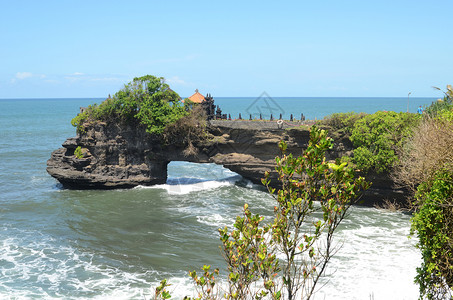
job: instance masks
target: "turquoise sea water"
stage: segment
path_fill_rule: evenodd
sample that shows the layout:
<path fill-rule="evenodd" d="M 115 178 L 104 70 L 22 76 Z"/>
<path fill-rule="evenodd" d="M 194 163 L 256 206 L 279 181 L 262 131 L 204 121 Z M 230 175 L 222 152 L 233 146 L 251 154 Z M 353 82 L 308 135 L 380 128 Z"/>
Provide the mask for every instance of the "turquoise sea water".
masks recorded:
<path fill-rule="evenodd" d="M 169 164 L 169 178 L 167 184 L 126 190 L 104 191 L 74 191 L 61 189 L 55 180 L 45 172 L 46 161 L 54 150 L 67 138 L 75 135 L 70 119 L 79 112 L 79 108 L 103 99 L 0 99 L 0 299 L 150 299 L 151 289 L 163 278 L 169 278 L 176 299 L 190 293 L 191 286 L 186 273 L 205 264 L 223 267 L 217 235 L 217 228 L 231 225 L 245 203 L 249 203 L 254 212 L 270 216 L 273 208 L 272 198 L 259 187 L 248 182 L 233 172 L 212 164 L 195 164 L 176 162 Z M 421 262 L 418 252 L 413 246 L 416 241 L 407 239 L 409 231 L 409 215 L 386 212 L 371 208 L 356 207 L 341 229 L 338 240 L 344 246 L 333 260 L 326 284 L 315 299 L 405 299 L 416 299 L 418 289 L 413 283 L 416 267 Z M 321 118 L 333 112 L 392 110 L 406 111 L 407 99 L 401 98 L 276 98 L 268 99 L 269 107 L 261 99 L 251 98 L 219 98 L 215 100 L 227 114 L 263 113 L 304 114 L 308 119 Z M 417 106 L 431 103 L 434 99 L 410 98 L 410 111 L 415 112 Z"/>
<path fill-rule="evenodd" d="M 269 117 L 272 113 L 274 118 L 282 114 L 283 118 L 289 119 L 291 113 L 296 118 L 300 118 L 302 113 L 308 119 L 321 119 L 330 114 L 341 112 L 357 112 L 373 113 L 379 111 L 384 111 L 407 112 L 416 113 L 418 107 L 429 105 L 436 99 L 432 98 L 408 98 L 390 98 L 335 98 L 331 97 L 327 98 L 291 97 L 272 97 L 264 93 L 260 97 L 234 98 L 221 97 L 215 98 L 215 103 L 218 104 L 224 113 L 230 113 L 233 118 L 237 118 L 240 112 L 243 118 L 248 118 L 251 113 L 253 118 L 259 118 L 260 112 L 263 117 Z"/>

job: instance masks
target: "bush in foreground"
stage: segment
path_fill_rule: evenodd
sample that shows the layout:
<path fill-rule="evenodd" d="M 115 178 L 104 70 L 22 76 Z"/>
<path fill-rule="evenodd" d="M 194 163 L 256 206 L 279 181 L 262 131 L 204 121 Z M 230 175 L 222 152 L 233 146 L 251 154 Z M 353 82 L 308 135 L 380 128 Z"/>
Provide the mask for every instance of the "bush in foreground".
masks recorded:
<path fill-rule="evenodd" d="M 417 234 L 419 241 L 417 246 L 421 251 L 423 261 L 421 267 L 417 268 L 417 276 L 415 281 L 419 284 L 420 292 L 420 298 L 436 299 L 452 299 L 453 293 L 453 173 L 451 169 L 443 169 L 438 171 L 429 179 L 418 186 L 415 204 L 417 208 L 412 219 L 412 234 Z"/>
<path fill-rule="evenodd" d="M 421 122 L 402 149 L 400 156 L 400 161 L 395 171 L 394 177 L 400 184 L 409 188 L 414 193 L 412 227 L 412 234 L 417 235 L 419 241 L 417 247 L 421 250 L 422 258 L 422 264 L 417 270 L 416 282 L 420 289 L 420 298 L 435 299 L 451 299 L 453 295 L 453 182 L 453 112 L 452 107 L 445 106 L 442 110 L 437 104 L 433 104 L 435 113 L 426 114 Z"/>
<path fill-rule="evenodd" d="M 453 89 L 451 85 L 447 85 L 446 90 L 447 91 L 443 91 L 439 88 L 437 87 L 433 87 L 437 90 L 441 91 L 445 94 L 444 95 L 443 99 L 439 99 L 431 104 L 430 106 L 426 108 L 425 113 L 430 116 L 433 117 L 438 116 L 436 115 L 440 112 L 451 111 L 453 107 Z"/>
<path fill-rule="evenodd" d="M 452 111 L 445 111 L 439 114 L 435 117 L 425 116 L 423 120 L 414 130 L 413 136 L 409 138 L 399 152 L 399 162 L 396 166 L 394 174 L 395 181 L 408 188 L 415 193 L 418 185 L 429 180 L 439 169 L 448 166 L 453 166 L 453 124 Z"/>
<path fill-rule="evenodd" d="M 276 167 L 282 187 L 279 191 L 270 187 L 269 174 L 262 180 L 275 199 L 274 218 L 271 223 L 262 225 L 264 217 L 252 214 L 247 204 L 244 207 L 244 216 L 238 216 L 231 233 L 228 228 L 219 229 L 222 250 L 228 269 L 227 286 L 223 292 L 216 282 L 217 270 L 211 271 L 209 266 L 203 266 L 201 275 L 191 271 L 189 276 L 193 279 L 198 295 L 193 299 L 219 299 L 223 297 L 227 299 L 312 299 L 320 279 L 324 274 L 328 263 L 337 250 L 333 243 L 334 234 L 339 225 L 346 216 L 349 208 L 359 197 L 361 190 L 367 189 L 370 185 L 362 177 L 354 177 L 354 169 L 346 163 L 330 162 L 325 161 L 326 151 L 332 148 L 333 142 L 327 135 L 326 131 L 313 127 L 311 128 L 309 145 L 300 157 L 286 154 L 286 143 L 280 142 L 282 156 L 276 158 Z M 155 294 L 154 299 L 169 298 L 167 281 L 162 281 Z M 277 255 L 282 255 L 284 259 L 278 260 Z"/>

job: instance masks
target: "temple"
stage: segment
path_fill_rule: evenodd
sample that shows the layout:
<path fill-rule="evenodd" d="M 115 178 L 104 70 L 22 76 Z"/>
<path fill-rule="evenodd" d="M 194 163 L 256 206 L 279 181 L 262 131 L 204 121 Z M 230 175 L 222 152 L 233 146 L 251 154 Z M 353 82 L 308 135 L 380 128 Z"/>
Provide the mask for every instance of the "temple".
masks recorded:
<path fill-rule="evenodd" d="M 223 118 L 222 113 L 222 112 L 220 108 L 214 104 L 214 100 L 211 94 L 206 94 L 208 95 L 204 96 L 196 89 L 194 94 L 187 99 L 194 103 L 201 104 L 205 111 L 208 120 L 219 119 Z M 181 101 L 184 103 L 184 100 Z"/>
<path fill-rule="evenodd" d="M 192 96 L 188 97 L 189 100 L 194 103 L 202 103 L 205 99 L 205 97 L 200 93 L 199 93 L 198 89 L 196 89 L 194 94 Z M 184 103 L 184 100 L 183 101 Z"/>

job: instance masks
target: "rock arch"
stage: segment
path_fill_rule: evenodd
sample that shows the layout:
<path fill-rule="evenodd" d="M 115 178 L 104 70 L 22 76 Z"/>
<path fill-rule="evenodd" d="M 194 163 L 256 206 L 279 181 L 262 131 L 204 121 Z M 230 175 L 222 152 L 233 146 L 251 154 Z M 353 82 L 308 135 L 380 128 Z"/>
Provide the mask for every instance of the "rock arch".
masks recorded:
<path fill-rule="evenodd" d="M 166 183 L 168 174 L 167 169 L 168 163 L 172 161 L 187 161 L 197 163 L 213 163 L 221 165 L 260 185 L 265 170 L 271 171 L 271 180 L 274 176 L 273 182 L 277 182 L 274 170 L 275 157 L 279 154 L 278 144 L 281 139 L 288 143 L 288 151 L 298 156 L 309 143 L 309 130 L 286 123 L 280 129 L 276 122 L 262 121 L 232 121 L 220 120 L 209 122 L 208 131 L 212 136 L 211 140 L 195 145 L 197 155 L 184 156 L 183 145 L 164 145 L 161 139 L 151 137 L 142 129 L 114 124 L 97 123 L 86 128 L 86 132 L 73 138 L 68 138 L 62 145 L 63 147 L 54 151 L 47 163 L 47 172 L 61 183 L 65 188 L 76 189 L 104 189 L 129 188 L 141 185 L 149 185 Z M 404 191 L 393 188 L 393 183 L 387 175 L 371 176 L 374 183 L 372 188 L 367 193 L 366 202 L 370 204 L 387 199 L 397 199 L 404 202 Z M 328 153 L 328 160 L 351 154 L 352 144 L 347 137 L 337 137 L 333 150 Z M 84 150 L 84 158 L 77 158 L 74 151 L 79 147 Z"/>

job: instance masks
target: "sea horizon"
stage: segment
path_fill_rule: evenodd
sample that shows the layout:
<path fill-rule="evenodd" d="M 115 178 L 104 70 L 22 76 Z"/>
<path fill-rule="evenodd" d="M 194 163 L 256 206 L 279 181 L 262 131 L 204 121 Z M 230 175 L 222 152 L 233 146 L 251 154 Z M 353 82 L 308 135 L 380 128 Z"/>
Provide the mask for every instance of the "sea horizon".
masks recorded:
<path fill-rule="evenodd" d="M 335 113 L 345 113 L 350 112 L 371 114 L 380 111 L 384 111 L 407 112 L 416 113 L 419 106 L 426 107 L 430 105 L 437 98 L 421 97 L 406 98 L 402 97 L 271 97 L 264 93 L 258 97 L 214 97 L 214 104 L 222 110 L 222 114 L 230 115 L 234 119 L 239 118 L 239 114 L 245 119 L 258 119 L 262 116 L 265 119 L 270 119 L 271 115 L 275 118 L 281 116 L 285 119 L 291 119 L 291 114 L 297 120 L 304 118 L 308 120 L 318 120 Z M 72 106 L 73 116 L 77 115 L 82 107 L 94 104 L 99 104 L 106 98 L 22 98 L 6 99 L 0 99 L 4 106 L 7 103 L 42 103 L 49 102 L 62 104 L 67 103 Z M 69 109 L 70 105 L 64 108 Z M 70 119 L 65 122 L 70 123 Z"/>
<path fill-rule="evenodd" d="M 408 99 L 408 96 L 267 96 L 270 98 L 285 98 L 292 99 L 290 98 L 300 99 L 323 98 L 330 98 L 347 99 L 351 98 L 360 99 L 373 98 L 378 99 L 393 98 Z M 46 99 L 50 100 L 67 99 L 107 99 L 108 96 L 104 97 L 4 97 L 0 98 L 0 100 L 41 100 Z M 260 98 L 260 96 L 256 97 L 257 96 L 213 96 L 214 99 L 219 98 L 244 98 L 255 99 Z M 440 99 L 443 97 L 415 96 L 410 96 L 409 99 Z M 185 99 L 191 96 L 181 96 L 181 99 Z"/>

